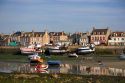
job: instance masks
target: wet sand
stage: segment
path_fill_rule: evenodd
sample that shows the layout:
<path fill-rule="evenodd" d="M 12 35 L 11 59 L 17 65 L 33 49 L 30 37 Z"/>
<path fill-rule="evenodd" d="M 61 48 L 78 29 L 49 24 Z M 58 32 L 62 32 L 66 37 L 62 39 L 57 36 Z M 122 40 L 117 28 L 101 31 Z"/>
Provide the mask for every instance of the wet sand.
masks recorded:
<path fill-rule="evenodd" d="M 125 60 L 121 60 L 117 57 L 95 57 L 97 58 L 93 57 L 95 58 L 89 57 L 85 58 L 87 57 L 82 58 L 84 57 L 78 57 L 81 58 L 75 61 L 66 61 L 68 60 L 64 61 L 64 63 L 75 64 L 79 64 L 92 67 L 96 67 L 100 66 L 109 67 L 123 69 L 125 69 Z M 101 61 L 102 63 L 102 65 L 99 64 L 98 61 Z"/>
<path fill-rule="evenodd" d="M 109 67 L 116 68 L 125 69 L 125 60 L 121 61 L 102 61 L 102 65 L 99 64 L 98 61 L 91 61 L 85 60 L 79 63 L 82 64 L 86 66 L 92 66 L 90 67 L 95 66 L 100 66 Z"/>

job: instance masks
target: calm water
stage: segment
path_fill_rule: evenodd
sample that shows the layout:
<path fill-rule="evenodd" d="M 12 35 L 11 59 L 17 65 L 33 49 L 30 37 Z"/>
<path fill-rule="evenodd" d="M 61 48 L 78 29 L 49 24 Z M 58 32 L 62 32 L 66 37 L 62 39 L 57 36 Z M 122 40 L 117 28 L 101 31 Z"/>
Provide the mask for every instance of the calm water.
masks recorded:
<path fill-rule="evenodd" d="M 71 64 L 68 64 L 64 63 L 66 64 L 61 64 L 61 65 L 59 68 L 58 66 L 54 67 L 52 66 L 45 70 L 41 69 L 40 71 L 37 71 L 36 66 L 33 66 L 28 63 L 20 63 L 0 62 L 0 72 L 13 73 L 11 72 L 26 73 L 58 73 L 73 74 L 88 75 L 105 75 L 120 76 L 125 76 L 125 69 L 113 68 L 100 66 L 96 67 L 91 67 L 79 64 L 73 64 L 75 65 Z"/>

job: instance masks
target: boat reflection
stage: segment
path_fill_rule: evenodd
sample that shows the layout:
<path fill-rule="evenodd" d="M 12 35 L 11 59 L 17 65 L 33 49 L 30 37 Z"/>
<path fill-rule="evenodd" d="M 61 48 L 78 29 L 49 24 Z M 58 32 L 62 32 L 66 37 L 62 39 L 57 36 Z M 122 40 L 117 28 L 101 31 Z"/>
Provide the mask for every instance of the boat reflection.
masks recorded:
<path fill-rule="evenodd" d="M 11 73 L 15 72 L 18 73 L 57 73 L 72 74 L 87 75 L 102 75 L 117 76 L 125 76 L 125 69 L 116 68 L 106 67 L 99 66 L 97 67 L 88 66 L 81 64 L 61 64 L 61 66 L 56 66 L 52 67 L 54 66 L 49 66 L 48 69 L 41 69 L 39 72 L 36 68 L 36 66 L 33 66 L 28 63 L 14 63 L 0 62 L 0 72 Z"/>

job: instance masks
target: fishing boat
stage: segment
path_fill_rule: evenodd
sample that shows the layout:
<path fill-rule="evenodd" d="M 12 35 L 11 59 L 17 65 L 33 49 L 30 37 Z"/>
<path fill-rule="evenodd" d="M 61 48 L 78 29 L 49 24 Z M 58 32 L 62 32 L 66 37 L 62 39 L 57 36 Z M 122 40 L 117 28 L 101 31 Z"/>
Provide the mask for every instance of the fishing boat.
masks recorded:
<path fill-rule="evenodd" d="M 92 53 L 96 50 L 95 49 L 94 45 L 89 45 L 91 46 L 84 46 L 77 49 L 76 52 L 78 54 L 87 54 Z"/>
<path fill-rule="evenodd" d="M 119 56 L 120 60 L 125 60 L 125 54 L 123 53 L 122 52 Z"/>
<path fill-rule="evenodd" d="M 31 54 L 35 54 L 33 53 L 35 52 L 41 53 L 43 51 L 41 50 L 40 49 L 40 45 L 34 46 L 36 45 L 31 45 L 27 47 L 22 47 L 20 48 L 21 54 L 29 54 L 27 55 Z"/>
<path fill-rule="evenodd" d="M 34 53 L 36 54 L 30 55 L 29 54 L 28 58 L 31 64 L 32 63 L 42 63 L 43 61 L 43 60 L 39 55 L 38 57 L 38 53 Z"/>
<path fill-rule="evenodd" d="M 65 47 L 57 46 L 53 47 L 49 47 L 49 48 L 45 50 L 45 54 L 46 52 L 46 51 L 50 53 L 48 54 L 65 54 L 67 51 Z"/>
<path fill-rule="evenodd" d="M 54 60 L 51 60 L 47 61 L 48 65 L 51 66 L 60 66 L 61 62 L 62 61 Z"/>

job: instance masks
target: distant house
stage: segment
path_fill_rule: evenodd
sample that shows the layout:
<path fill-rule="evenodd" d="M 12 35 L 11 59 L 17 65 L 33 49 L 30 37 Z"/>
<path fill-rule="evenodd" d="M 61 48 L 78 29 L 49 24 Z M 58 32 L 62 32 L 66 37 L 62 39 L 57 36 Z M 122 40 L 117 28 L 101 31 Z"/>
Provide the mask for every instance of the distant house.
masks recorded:
<path fill-rule="evenodd" d="M 50 43 L 56 44 L 57 43 L 63 43 L 63 44 L 67 42 L 68 42 L 68 35 L 66 33 L 62 32 L 49 32 L 50 38 Z"/>
<path fill-rule="evenodd" d="M 110 36 L 109 35 L 108 45 L 115 46 L 125 46 L 125 32 L 112 32 Z"/>
<path fill-rule="evenodd" d="M 8 45 L 10 42 L 10 35 L 0 34 L 0 46 L 8 46 Z"/>
<path fill-rule="evenodd" d="M 12 42 L 18 42 L 16 43 L 20 44 L 21 38 L 21 36 L 23 32 L 18 31 L 16 32 L 12 34 L 11 33 L 10 40 Z"/>
<path fill-rule="evenodd" d="M 108 38 L 111 32 L 112 31 L 108 29 L 110 28 L 102 29 L 97 29 L 93 28 L 90 38 L 90 42 L 96 44 L 94 45 L 98 45 L 102 44 L 107 45 L 108 43 Z"/>
<path fill-rule="evenodd" d="M 77 32 L 79 33 L 75 33 L 71 35 L 72 44 L 83 45 L 85 45 L 89 43 L 89 35 L 91 34 L 87 33 Z"/>
<path fill-rule="evenodd" d="M 31 31 L 33 32 L 24 32 L 21 36 L 21 45 L 26 46 L 33 44 L 37 44 L 44 45 L 49 43 L 50 42 L 50 38 L 48 32 L 47 31 L 43 32 L 37 32 Z"/>

